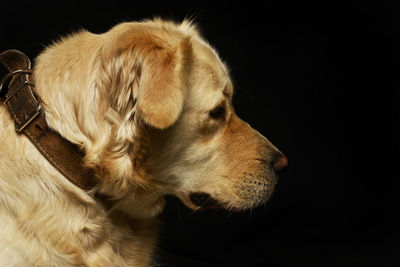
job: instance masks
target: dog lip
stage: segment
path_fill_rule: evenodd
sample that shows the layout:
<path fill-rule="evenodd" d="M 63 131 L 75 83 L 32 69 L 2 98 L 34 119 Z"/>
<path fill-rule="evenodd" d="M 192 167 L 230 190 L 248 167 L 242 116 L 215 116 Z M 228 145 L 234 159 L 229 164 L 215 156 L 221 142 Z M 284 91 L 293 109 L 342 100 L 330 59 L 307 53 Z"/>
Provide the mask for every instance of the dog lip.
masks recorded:
<path fill-rule="evenodd" d="M 209 195 L 211 194 L 200 192 L 193 192 L 195 193 L 190 193 L 189 197 L 191 202 L 197 206 L 201 208 L 221 208 L 221 204 L 216 200 Z"/>

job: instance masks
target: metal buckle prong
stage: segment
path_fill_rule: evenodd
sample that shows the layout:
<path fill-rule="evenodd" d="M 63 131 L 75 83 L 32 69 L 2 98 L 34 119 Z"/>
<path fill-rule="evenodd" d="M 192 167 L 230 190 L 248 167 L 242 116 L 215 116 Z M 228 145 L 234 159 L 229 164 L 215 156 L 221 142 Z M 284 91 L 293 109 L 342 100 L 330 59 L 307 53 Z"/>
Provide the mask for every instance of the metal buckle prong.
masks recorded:
<path fill-rule="evenodd" d="M 12 92 L 11 95 L 10 95 L 4 100 L 4 104 L 7 104 L 20 90 L 24 87 L 28 85 L 30 85 L 28 81 L 25 81 L 23 84 Z"/>
<path fill-rule="evenodd" d="M 30 115 L 26 120 L 21 123 L 23 125 L 16 124 L 16 130 L 19 134 L 20 133 L 40 114 L 41 109 L 41 105 L 39 103 L 39 105 L 35 112 Z"/>

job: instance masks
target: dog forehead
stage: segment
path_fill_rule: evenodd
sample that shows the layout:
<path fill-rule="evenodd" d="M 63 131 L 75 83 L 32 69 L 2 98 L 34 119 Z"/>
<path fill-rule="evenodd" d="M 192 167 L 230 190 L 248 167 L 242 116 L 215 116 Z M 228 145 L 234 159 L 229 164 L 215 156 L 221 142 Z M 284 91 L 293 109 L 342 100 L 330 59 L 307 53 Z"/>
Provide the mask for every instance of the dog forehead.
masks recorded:
<path fill-rule="evenodd" d="M 218 105 L 222 100 L 226 98 L 230 99 L 233 91 L 229 77 L 230 76 L 222 75 L 215 71 L 215 68 L 206 63 L 198 67 L 198 70 L 196 70 L 196 78 L 195 78 L 190 91 L 191 99 L 191 104 L 196 106 L 196 109 L 211 109 Z"/>
<path fill-rule="evenodd" d="M 195 56 L 197 60 L 197 64 L 205 71 L 209 73 L 211 78 L 217 83 L 222 81 L 222 83 L 224 79 L 229 79 L 229 74 L 226 66 L 220 58 L 216 50 L 209 45 L 206 41 L 198 37 L 194 37 L 194 39 L 192 43 L 193 47 L 194 56 Z M 216 86 L 219 87 L 221 86 Z"/>
<path fill-rule="evenodd" d="M 227 67 L 222 61 L 217 53 L 210 45 L 200 38 L 197 38 L 193 43 L 193 56 L 194 54 L 192 84 L 196 98 L 202 98 L 197 100 L 201 102 L 203 107 L 214 106 L 216 102 L 220 102 L 223 97 L 231 98 L 233 92 L 233 88 Z"/>

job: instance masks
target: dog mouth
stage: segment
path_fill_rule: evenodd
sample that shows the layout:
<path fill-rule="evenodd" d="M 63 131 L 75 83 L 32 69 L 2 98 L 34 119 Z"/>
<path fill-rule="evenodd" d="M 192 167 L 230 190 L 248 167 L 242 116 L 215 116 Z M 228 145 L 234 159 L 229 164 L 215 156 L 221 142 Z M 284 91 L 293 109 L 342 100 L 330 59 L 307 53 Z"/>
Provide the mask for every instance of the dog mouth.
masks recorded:
<path fill-rule="evenodd" d="M 194 210 L 207 210 L 205 209 L 221 210 L 242 211 L 256 207 L 266 203 L 272 195 L 278 178 L 276 174 L 272 179 L 265 179 L 261 180 L 255 179 L 246 179 L 239 184 L 234 184 L 232 187 L 233 190 L 223 195 L 219 194 L 212 194 L 201 191 L 194 191 L 186 193 L 183 192 L 178 195 L 185 205 Z"/>
<path fill-rule="evenodd" d="M 197 207 L 201 209 L 223 209 L 224 207 L 224 205 L 220 202 L 212 197 L 211 196 L 210 194 L 201 192 L 197 192 L 193 193 L 190 193 L 189 198 L 192 203 Z"/>

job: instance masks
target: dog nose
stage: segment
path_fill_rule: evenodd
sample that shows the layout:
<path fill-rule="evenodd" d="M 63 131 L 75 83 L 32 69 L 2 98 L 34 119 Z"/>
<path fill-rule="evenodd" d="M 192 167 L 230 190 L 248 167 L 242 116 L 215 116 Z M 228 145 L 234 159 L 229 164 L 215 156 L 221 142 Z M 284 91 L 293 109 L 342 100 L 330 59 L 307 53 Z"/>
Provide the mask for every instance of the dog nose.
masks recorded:
<path fill-rule="evenodd" d="M 276 172 L 282 172 L 288 164 L 288 160 L 286 156 L 281 156 L 276 159 L 275 160 L 273 163 L 273 167 Z"/>

